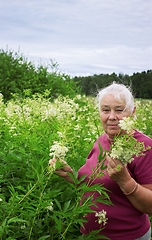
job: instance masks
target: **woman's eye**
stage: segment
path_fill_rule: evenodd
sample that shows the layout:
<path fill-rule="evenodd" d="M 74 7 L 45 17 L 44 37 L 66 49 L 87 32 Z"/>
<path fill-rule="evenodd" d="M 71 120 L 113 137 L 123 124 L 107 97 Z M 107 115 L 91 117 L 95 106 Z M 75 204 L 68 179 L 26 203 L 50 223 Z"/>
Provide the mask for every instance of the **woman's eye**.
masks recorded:
<path fill-rule="evenodd" d="M 119 113 L 123 112 L 123 109 L 117 109 L 116 111 Z"/>
<path fill-rule="evenodd" d="M 107 109 L 104 109 L 101 111 L 105 112 L 109 112 L 111 110 Z"/>

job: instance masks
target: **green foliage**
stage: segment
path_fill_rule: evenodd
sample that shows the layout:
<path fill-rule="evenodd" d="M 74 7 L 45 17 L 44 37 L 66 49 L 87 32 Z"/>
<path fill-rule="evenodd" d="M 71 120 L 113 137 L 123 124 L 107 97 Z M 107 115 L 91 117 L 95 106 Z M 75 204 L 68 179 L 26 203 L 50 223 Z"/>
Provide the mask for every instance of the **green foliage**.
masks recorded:
<path fill-rule="evenodd" d="M 79 204 L 83 193 L 94 189 L 101 194 L 101 198 L 96 200 L 109 205 L 108 193 L 102 185 L 93 185 L 92 189 L 85 183 L 77 188 L 73 185 L 68 183 L 63 179 L 56 175 L 48 172 L 48 167 L 50 148 L 55 141 L 63 143 L 69 150 L 66 155 L 65 161 L 74 169 L 74 183 L 78 184 L 85 179 L 85 175 L 77 181 L 77 171 L 85 162 L 87 156 L 96 140 L 103 132 L 99 116 L 98 107 L 96 99 L 80 95 L 76 95 L 73 99 L 59 95 L 52 103 L 52 98 L 46 90 L 43 94 L 35 94 L 29 98 L 29 89 L 22 89 L 27 98 L 13 98 L 4 104 L 3 95 L 0 95 L 0 137 L 1 141 L 0 150 L 0 240 L 23 239 L 41 240 L 46 239 L 54 240 L 63 239 L 69 240 L 76 239 L 82 240 L 91 239 L 100 239 L 96 236 L 97 232 L 92 232 L 87 236 L 81 235 L 79 228 L 85 220 L 81 218 L 91 211 L 89 207 L 92 203 L 91 196 L 84 199 L 81 208 Z M 144 100 L 136 101 L 139 129 L 152 138 L 152 110 L 152 102 Z M 100 167 L 104 169 L 104 162 L 100 163 Z M 105 160 L 99 154 L 100 161 Z M 103 152 L 99 145 L 101 153 Z M 101 239 L 106 237 L 100 236 Z"/>
<path fill-rule="evenodd" d="M 136 112 L 138 127 L 140 129 L 142 129 L 142 132 L 147 135 L 151 137 L 152 139 L 152 101 L 150 100 L 136 99 L 135 103 L 136 107 Z"/>
<path fill-rule="evenodd" d="M 73 97 L 77 92 L 77 95 L 80 91 L 78 87 L 76 89 L 76 83 L 68 75 L 62 74 L 57 71 L 57 64 L 52 61 L 50 65 L 52 69 L 52 73 L 48 71 L 49 65 L 47 66 L 40 65 L 36 68 L 34 64 L 25 59 L 23 55 L 18 52 L 9 51 L 5 51 L 1 49 L 0 52 L 0 91 L 3 95 L 5 101 L 12 99 L 12 94 L 17 94 L 14 96 L 23 97 L 27 95 L 30 97 L 34 94 L 37 93 L 43 94 L 45 92 L 45 97 L 52 97 L 52 99 L 56 98 L 60 93 L 64 96 L 69 95 L 67 96 Z"/>
<path fill-rule="evenodd" d="M 0 119 L 1 123 L 0 132 L 1 141 L 0 152 L 0 200 L 0 236 L 0 240 L 11 239 L 55 239 L 90 239 L 91 236 L 81 236 L 79 228 L 83 221 L 81 217 L 92 211 L 89 207 L 92 202 L 92 197 L 86 199 L 80 208 L 81 193 L 91 190 L 85 183 L 82 187 L 83 191 L 71 184 L 69 184 L 63 179 L 48 172 L 48 167 L 50 147 L 54 144 L 54 141 L 62 142 L 69 150 L 65 159 L 74 170 L 75 176 L 74 180 L 75 184 L 79 184 L 83 179 L 77 180 L 77 171 L 84 162 L 95 141 L 102 129 L 96 127 L 95 123 L 99 126 L 99 121 L 98 111 L 91 115 L 95 108 L 95 103 L 93 99 L 88 99 L 79 95 L 72 100 L 66 97 L 60 96 L 52 104 L 51 99 L 46 99 L 45 96 L 36 94 L 31 98 L 27 97 L 21 101 L 19 99 L 8 101 L 5 105 L 1 94 L 0 104 L 1 106 Z M 101 199 L 105 204 L 109 204 L 108 195 L 104 195 L 105 189 L 101 186 L 96 184 L 96 189 L 105 197 Z M 94 235 L 93 239 L 97 239 Z"/>
<path fill-rule="evenodd" d="M 135 73 L 131 76 L 120 74 L 118 76 L 114 73 L 110 74 L 112 75 L 107 74 L 103 74 L 83 77 L 76 77 L 75 76 L 74 81 L 78 82 L 79 86 L 81 86 L 82 92 L 83 93 L 87 95 L 96 95 L 96 94 L 100 89 L 105 87 L 110 84 L 114 81 L 118 83 L 122 83 L 129 86 L 131 85 L 133 92 L 136 98 L 139 98 L 152 99 L 152 70 L 148 70 L 146 74 L 146 72 L 138 73 L 135 74 Z"/>
<path fill-rule="evenodd" d="M 88 154 L 92 147 L 94 142 L 103 131 L 100 122 L 97 105 L 95 99 L 75 94 L 80 92 L 78 85 L 82 85 L 82 91 L 89 95 L 97 91 L 97 88 L 117 80 L 116 74 L 95 76 L 91 77 L 79 79 L 72 79 L 68 76 L 57 72 L 57 63 L 51 61 L 51 65 L 52 72 L 48 72 L 48 67 L 40 65 L 37 68 L 20 54 L 9 51 L 0 50 L 0 92 L 4 95 L 0 95 L 0 136 L 1 140 L 0 153 L 0 240 L 27 239 L 39 240 L 48 239 L 71 239 L 100 239 L 96 235 L 98 231 L 92 232 L 87 236 L 81 235 L 80 228 L 86 220 L 81 218 L 92 211 L 89 206 L 99 201 L 105 204 L 110 204 L 107 191 L 103 186 L 97 184 L 90 187 L 89 184 L 84 183 L 77 188 L 75 186 L 85 179 L 85 175 L 77 181 L 77 170 L 83 165 Z M 62 142 L 69 150 L 65 159 L 74 170 L 74 179 L 75 185 L 69 184 L 64 180 L 48 171 L 48 165 L 50 148 L 54 143 L 54 141 Z M 143 108 L 138 110 L 138 101 L 137 104 L 137 110 L 139 127 L 143 132 L 152 137 L 151 121 L 152 117 L 151 108 L 151 102 L 144 101 Z M 89 192 L 94 189 L 102 195 L 92 204 L 92 196 L 84 199 L 80 208 L 80 201 L 84 192 Z M 100 148 L 99 162 L 100 168 L 105 169 L 101 145 Z M 127 76 L 119 75 L 119 77 L 128 84 L 131 79 Z M 106 237 L 100 236 L 101 239 Z"/>
<path fill-rule="evenodd" d="M 133 92 L 136 98 L 152 99 L 152 70 L 148 70 L 147 72 L 135 73 L 131 76 L 120 74 L 118 76 L 114 73 L 110 74 L 102 74 L 90 76 L 82 77 L 76 77 L 72 78 L 68 75 L 62 74 L 58 71 L 58 63 L 51 61 L 47 66 L 40 64 L 36 69 L 35 65 L 18 52 L 0 49 L 0 91 L 3 95 L 5 101 L 10 100 L 14 94 L 20 98 L 28 96 L 31 97 L 34 93 L 43 94 L 45 91 L 45 96 L 54 99 L 59 95 L 65 96 L 69 96 L 73 98 L 75 94 L 80 94 L 90 95 L 94 96 L 100 89 L 108 85 L 114 81 L 120 83 L 130 86 L 132 86 Z M 51 68 L 51 71 L 48 70 Z"/>
<path fill-rule="evenodd" d="M 152 70 L 148 70 L 147 72 L 137 73 L 136 74 L 134 73 L 132 77 L 131 75 L 131 79 L 133 91 L 135 93 L 135 97 L 137 98 L 148 99 L 152 99 Z"/>

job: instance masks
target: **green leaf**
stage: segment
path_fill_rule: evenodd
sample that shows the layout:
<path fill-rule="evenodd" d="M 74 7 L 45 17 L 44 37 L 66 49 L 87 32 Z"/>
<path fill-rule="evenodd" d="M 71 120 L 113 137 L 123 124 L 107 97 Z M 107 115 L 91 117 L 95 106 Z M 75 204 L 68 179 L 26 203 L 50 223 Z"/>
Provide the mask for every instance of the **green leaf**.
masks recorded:
<path fill-rule="evenodd" d="M 79 184 L 86 178 L 87 174 L 86 175 L 82 175 L 78 181 L 77 180 L 77 184 Z"/>
<path fill-rule="evenodd" d="M 71 201 L 70 199 L 69 201 L 64 203 L 63 211 L 66 212 L 70 205 Z"/>
<path fill-rule="evenodd" d="M 99 161 L 101 159 L 102 160 L 103 159 L 102 154 L 103 156 L 103 149 L 98 139 L 98 144 L 100 152 L 98 157 Z"/>
<path fill-rule="evenodd" d="M 101 203 L 111 206 L 109 205 L 113 205 L 111 201 L 106 199 L 105 200 L 105 196 L 99 196 L 101 197 L 97 197 L 94 202 L 101 202 Z"/>
<path fill-rule="evenodd" d="M 87 188 L 86 183 L 87 182 L 84 182 L 79 186 L 77 188 L 78 191 L 82 189 L 83 189 L 83 190 Z"/>
<path fill-rule="evenodd" d="M 56 215 L 53 215 L 56 225 L 55 226 L 59 232 L 60 230 L 61 232 L 62 227 L 62 223 L 61 218 L 57 218 Z"/>
<path fill-rule="evenodd" d="M 5 218 L 2 224 L 3 227 L 7 226 L 6 225 L 7 219 Z"/>
<path fill-rule="evenodd" d="M 9 237 L 5 240 L 17 240 L 11 237 Z"/>
<path fill-rule="evenodd" d="M 61 212 L 62 210 L 61 205 L 59 201 L 56 199 L 53 200 L 55 201 L 57 205 L 60 210 Z"/>
<path fill-rule="evenodd" d="M 39 238 L 37 239 L 39 240 L 43 240 L 48 238 L 49 237 L 51 236 L 49 235 L 45 235 L 47 236 L 43 236 Z"/>
<path fill-rule="evenodd" d="M 26 222 L 28 221 L 21 219 L 20 219 L 16 217 L 14 217 L 8 220 L 8 224 L 15 222 L 23 222 L 21 223 Z"/>
<path fill-rule="evenodd" d="M 0 233 L 3 233 L 4 231 L 5 230 L 1 227 L 3 226 L 0 226 Z"/>

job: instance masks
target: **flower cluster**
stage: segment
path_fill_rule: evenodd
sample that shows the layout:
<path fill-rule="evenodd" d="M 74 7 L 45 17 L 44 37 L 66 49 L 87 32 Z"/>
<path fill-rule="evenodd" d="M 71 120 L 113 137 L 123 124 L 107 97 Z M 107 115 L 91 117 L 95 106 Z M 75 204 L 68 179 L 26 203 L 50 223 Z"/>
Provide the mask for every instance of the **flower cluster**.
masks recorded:
<path fill-rule="evenodd" d="M 51 146 L 50 150 L 50 154 L 49 155 L 54 157 L 61 158 L 61 159 L 65 157 L 66 153 L 68 150 L 68 148 L 62 145 L 62 144 L 55 141 L 53 146 Z"/>
<path fill-rule="evenodd" d="M 68 151 L 68 148 L 64 146 L 60 143 L 55 141 L 54 143 L 55 144 L 51 146 L 50 150 L 50 154 L 48 154 L 52 157 L 53 155 L 53 159 L 50 159 L 49 162 L 49 171 L 52 175 L 53 173 L 60 165 L 61 160 L 63 160 L 65 156 L 67 151 Z"/>
<path fill-rule="evenodd" d="M 121 128 L 122 129 L 127 131 L 127 134 L 123 135 L 116 136 L 114 139 L 114 141 L 111 146 L 111 151 L 110 155 L 112 158 L 119 159 L 126 167 L 127 163 L 131 163 L 134 159 L 134 156 L 138 157 L 140 155 L 144 155 L 144 153 L 143 152 L 151 148 L 147 147 L 146 150 L 143 142 L 137 142 L 137 141 L 132 135 L 128 135 L 131 131 L 131 130 L 135 128 L 135 120 L 134 120 L 129 117 L 127 119 L 126 117 L 119 121 L 119 125 Z"/>
<path fill-rule="evenodd" d="M 50 205 L 46 207 L 46 210 L 53 211 L 53 202 L 50 202 Z"/>
<path fill-rule="evenodd" d="M 26 227 L 25 222 L 24 225 L 21 225 L 21 230 L 24 230 Z"/>
<path fill-rule="evenodd" d="M 143 152 L 146 150 L 144 144 L 145 143 L 137 142 L 137 140 L 132 136 L 129 137 L 125 135 L 123 136 L 119 136 L 114 143 L 113 142 L 112 149 L 110 155 L 112 158 L 119 159 L 122 163 L 122 164 L 126 166 L 128 164 L 126 163 L 130 163 L 134 160 L 134 156 L 139 157 L 137 156 L 145 154 Z"/>
<path fill-rule="evenodd" d="M 106 211 L 102 210 L 103 211 L 97 212 L 95 213 L 95 217 L 98 217 L 98 220 L 97 220 L 99 224 L 101 224 L 105 225 L 107 222 L 108 218 L 106 218 Z"/>
<path fill-rule="evenodd" d="M 130 133 L 133 128 L 134 130 L 135 125 L 135 121 L 132 119 L 128 117 L 125 117 L 121 120 L 119 120 L 119 124 L 118 124 L 119 126 L 122 130 L 126 130 L 127 132 L 128 135 Z"/>
<path fill-rule="evenodd" d="M 53 174 L 53 173 L 56 169 L 56 161 L 52 159 L 50 160 L 49 161 L 49 169 L 48 167 L 49 173 Z"/>

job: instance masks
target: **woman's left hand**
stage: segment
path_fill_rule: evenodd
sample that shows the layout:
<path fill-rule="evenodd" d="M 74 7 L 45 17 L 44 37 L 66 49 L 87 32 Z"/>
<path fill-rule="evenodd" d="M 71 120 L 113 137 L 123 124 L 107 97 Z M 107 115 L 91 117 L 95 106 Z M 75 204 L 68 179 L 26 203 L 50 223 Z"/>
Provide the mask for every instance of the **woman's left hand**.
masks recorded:
<path fill-rule="evenodd" d="M 110 178 L 118 183 L 121 188 L 124 188 L 127 182 L 128 182 L 132 179 L 126 167 L 122 164 L 120 160 L 111 158 L 107 153 L 106 158 L 108 162 L 107 169 L 108 174 Z"/>
<path fill-rule="evenodd" d="M 106 155 L 106 158 L 108 162 L 107 169 L 108 174 L 111 179 L 117 182 L 119 186 L 124 193 L 129 199 L 133 206 L 140 211 L 147 214 L 152 215 L 152 184 L 147 184 L 143 185 L 137 184 L 135 180 L 132 178 L 127 169 L 121 162 L 121 161 L 116 159 L 112 159 L 109 155 Z"/>

